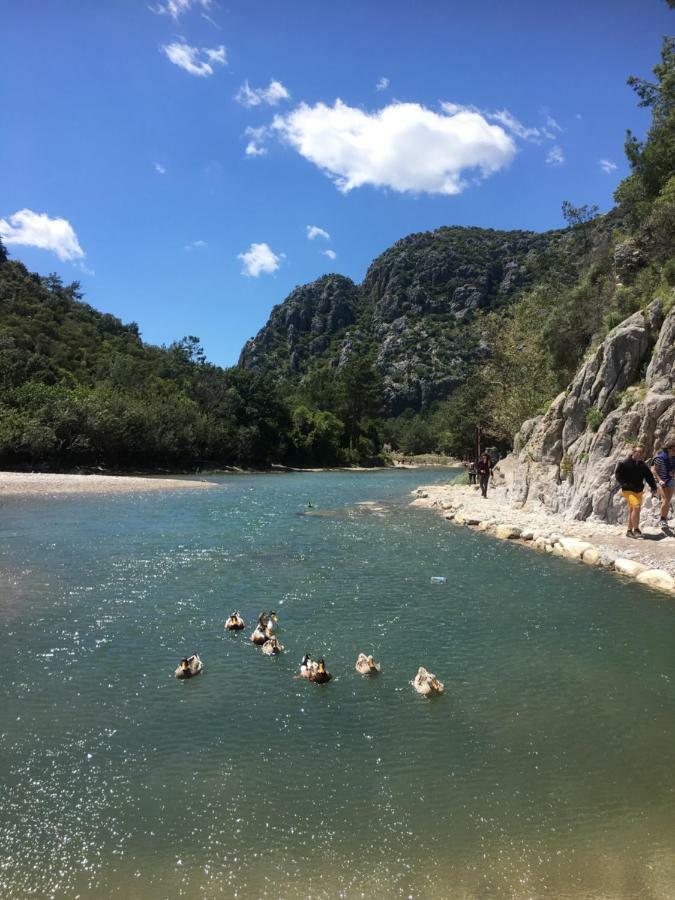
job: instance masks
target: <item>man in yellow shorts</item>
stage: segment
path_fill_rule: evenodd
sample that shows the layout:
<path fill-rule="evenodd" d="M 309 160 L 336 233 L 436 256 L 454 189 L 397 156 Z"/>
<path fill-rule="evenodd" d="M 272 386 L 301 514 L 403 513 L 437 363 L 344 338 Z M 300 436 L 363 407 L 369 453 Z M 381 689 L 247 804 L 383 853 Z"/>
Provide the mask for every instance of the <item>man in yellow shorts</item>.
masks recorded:
<path fill-rule="evenodd" d="M 616 477 L 621 487 L 622 495 L 628 504 L 628 528 L 625 536 L 632 538 L 641 537 L 642 533 L 640 529 L 640 517 L 645 479 L 649 484 L 653 496 L 656 496 L 657 490 L 656 482 L 652 473 L 644 461 L 644 448 L 640 445 L 635 445 L 632 450 L 631 454 L 617 465 L 615 472 Z"/>

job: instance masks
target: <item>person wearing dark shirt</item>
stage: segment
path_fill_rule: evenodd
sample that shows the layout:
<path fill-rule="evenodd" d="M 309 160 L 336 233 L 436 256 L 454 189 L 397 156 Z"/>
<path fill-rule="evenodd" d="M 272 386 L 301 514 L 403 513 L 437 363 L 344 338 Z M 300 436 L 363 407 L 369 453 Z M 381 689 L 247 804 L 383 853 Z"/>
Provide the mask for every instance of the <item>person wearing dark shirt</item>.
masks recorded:
<path fill-rule="evenodd" d="M 487 491 L 488 483 L 493 474 L 493 466 L 492 461 L 486 450 L 481 455 L 477 463 L 476 468 L 477 473 L 483 498 L 487 498 Z"/>
<path fill-rule="evenodd" d="M 668 520 L 672 498 L 675 491 L 675 435 L 670 435 L 666 441 L 664 448 L 654 457 L 652 469 L 658 483 L 661 496 L 660 525 L 663 529 L 668 529 Z"/>
<path fill-rule="evenodd" d="M 627 502 L 628 510 L 628 528 L 626 533 L 627 537 L 633 538 L 643 536 L 640 527 L 640 517 L 645 479 L 649 485 L 654 497 L 657 492 L 657 486 L 651 471 L 644 461 L 644 448 L 638 444 L 633 449 L 630 455 L 618 464 L 615 471 L 615 475 L 621 487 L 622 495 Z"/>

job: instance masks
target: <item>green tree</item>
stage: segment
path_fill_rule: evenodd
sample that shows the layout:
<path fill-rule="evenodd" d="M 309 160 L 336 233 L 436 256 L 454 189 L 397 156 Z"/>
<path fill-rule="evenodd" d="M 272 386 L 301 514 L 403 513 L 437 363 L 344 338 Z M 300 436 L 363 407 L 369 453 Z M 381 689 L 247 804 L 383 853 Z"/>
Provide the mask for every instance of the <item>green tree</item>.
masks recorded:
<path fill-rule="evenodd" d="M 666 36 L 661 51 L 661 62 L 654 67 L 656 81 L 652 82 L 631 75 L 627 82 L 636 92 L 639 98 L 639 105 L 652 109 L 652 122 L 645 142 L 639 141 L 629 129 L 626 138 L 625 151 L 632 171 L 630 176 L 622 181 L 615 192 L 615 198 L 625 209 L 635 226 L 645 217 L 645 205 L 656 198 L 675 170 L 675 37 Z"/>

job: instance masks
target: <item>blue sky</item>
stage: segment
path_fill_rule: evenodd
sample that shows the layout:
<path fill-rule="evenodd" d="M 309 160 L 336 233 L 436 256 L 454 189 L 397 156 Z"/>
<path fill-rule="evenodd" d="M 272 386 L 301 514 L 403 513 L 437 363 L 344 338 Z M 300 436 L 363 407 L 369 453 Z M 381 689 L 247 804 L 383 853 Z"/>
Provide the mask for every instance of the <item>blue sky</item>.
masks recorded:
<path fill-rule="evenodd" d="M 294 287 L 334 270 L 360 281 L 373 258 L 405 234 L 453 224 L 540 230 L 562 226 L 561 200 L 611 207 L 613 190 L 627 171 L 622 148 L 627 126 L 642 136 L 650 120 L 625 82 L 629 74 L 650 77 L 664 35 L 672 30 L 673 14 L 661 0 L 523 0 L 387 2 L 226 2 L 222 0 L 28 0 L 22 3 L 0 0 L 0 50 L 5 76 L 0 87 L 0 228 L 11 254 L 33 270 L 82 281 L 88 303 L 138 324 L 146 341 L 166 344 L 187 334 L 199 335 L 212 362 L 233 365 L 245 340 L 264 324 L 272 307 Z"/>

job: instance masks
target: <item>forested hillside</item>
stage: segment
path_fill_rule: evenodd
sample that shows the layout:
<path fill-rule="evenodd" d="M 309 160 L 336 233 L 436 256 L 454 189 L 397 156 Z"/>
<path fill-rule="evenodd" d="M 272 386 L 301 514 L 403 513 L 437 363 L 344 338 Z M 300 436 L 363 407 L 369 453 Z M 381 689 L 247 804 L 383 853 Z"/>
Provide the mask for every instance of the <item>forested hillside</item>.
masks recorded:
<path fill-rule="evenodd" d="M 66 286 L 55 276 L 42 277 L 28 272 L 20 262 L 10 259 L 0 242 L 0 466 L 64 468 L 99 465 L 122 469 L 191 469 L 207 466 L 267 466 L 274 462 L 301 465 L 378 464 L 379 433 L 373 419 L 379 408 L 380 391 L 369 366 L 356 359 L 330 382 L 330 412 L 287 398 L 270 375 L 247 372 L 237 368 L 222 369 L 207 362 L 197 337 L 187 337 L 166 348 L 143 343 L 136 323 L 124 324 L 112 315 L 102 314 L 83 302 L 77 282 Z"/>
<path fill-rule="evenodd" d="M 625 147 L 632 173 L 616 189 L 617 208 L 601 217 L 593 206 L 562 203 L 568 228 L 543 234 L 451 227 L 403 238 L 373 262 L 360 286 L 342 276 L 330 275 L 297 289 L 273 311 L 266 327 L 244 347 L 238 367 L 224 370 L 207 362 L 197 337 L 189 337 L 163 348 L 143 343 L 136 323 L 126 324 L 83 303 L 78 284 L 64 285 L 58 278 L 33 275 L 0 246 L 0 466 L 65 468 L 100 465 L 123 469 L 191 469 L 208 466 L 324 465 L 383 462 L 383 445 L 409 453 L 432 451 L 466 454 L 475 447 L 476 432 L 507 449 L 523 421 L 541 412 L 570 381 L 586 354 L 598 347 L 613 326 L 658 298 L 665 313 L 672 304 L 675 281 L 675 40 L 667 38 L 652 82 L 630 78 L 640 104 L 652 110 L 652 126 L 644 144 L 629 133 Z"/>

